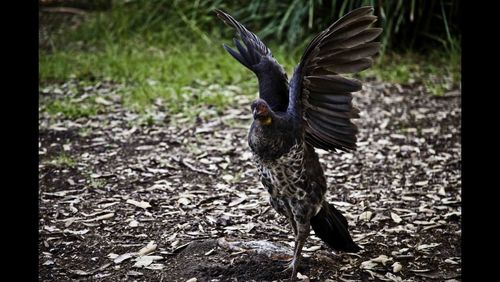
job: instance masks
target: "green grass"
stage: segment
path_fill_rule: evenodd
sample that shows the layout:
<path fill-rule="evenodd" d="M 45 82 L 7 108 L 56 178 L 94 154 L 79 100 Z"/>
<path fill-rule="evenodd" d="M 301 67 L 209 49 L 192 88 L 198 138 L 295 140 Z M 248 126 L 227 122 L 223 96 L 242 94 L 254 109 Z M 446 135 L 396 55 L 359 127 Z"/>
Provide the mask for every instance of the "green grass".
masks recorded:
<path fill-rule="evenodd" d="M 83 50 L 62 50 L 40 56 L 40 80 L 42 85 L 57 81 L 63 82 L 71 78 L 75 78 L 81 81 L 106 78 L 127 85 L 123 92 L 125 105 L 139 111 L 143 111 L 157 98 L 162 98 L 171 112 L 175 113 L 184 111 L 195 105 L 206 105 L 220 108 L 231 101 L 235 95 L 229 95 L 225 85 L 231 84 L 240 86 L 242 92 L 237 94 L 254 94 L 256 89 L 252 73 L 241 66 L 223 51 L 221 43 L 206 47 L 199 42 L 190 46 L 163 45 L 149 46 L 142 43 L 122 45 L 118 43 L 110 43 L 101 50 L 92 52 Z M 69 116 L 84 115 L 94 110 L 92 107 L 78 110 L 68 106 L 66 102 L 59 102 L 52 105 L 48 110 L 61 111 Z"/>
<path fill-rule="evenodd" d="M 92 133 L 92 129 L 89 127 L 83 127 L 78 130 L 78 135 L 81 137 L 85 138 L 91 135 Z"/>
<path fill-rule="evenodd" d="M 64 98 L 66 99 L 56 99 L 45 102 L 45 109 L 49 114 L 54 115 L 60 114 L 68 118 L 72 119 L 76 119 L 82 117 L 90 117 L 96 115 L 98 111 L 98 106 L 94 103 L 77 103 L 70 99 Z"/>
<path fill-rule="evenodd" d="M 41 87 L 74 79 L 84 83 L 91 83 L 96 80 L 107 79 L 124 84 L 125 88 L 120 91 L 125 106 L 145 114 L 157 98 L 161 98 L 169 115 L 180 113 L 192 118 L 201 114 L 209 107 L 219 113 L 234 104 L 239 95 L 254 96 L 257 91 L 257 81 L 254 75 L 225 52 L 221 43 L 232 45 L 233 30 L 225 26 L 207 10 L 220 6 L 216 0 L 202 3 L 197 3 L 203 7 L 188 6 L 192 10 L 180 9 L 166 10 L 165 5 L 155 6 L 153 2 L 143 2 L 144 8 L 134 13 L 124 3 L 116 5 L 111 11 L 92 13 L 77 27 L 64 27 L 49 38 L 50 48 L 40 50 L 39 71 Z M 446 49 L 435 51 L 427 56 L 411 53 L 399 54 L 387 53 L 377 61 L 373 68 L 362 73 L 361 77 L 374 76 L 386 82 L 405 83 L 421 81 L 432 95 L 440 95 L 460 82 L 460 50 L 455 43 Z M 77 104 L 68 99 L 44 100 L 46 111 L 51 114 L 61 114 L 70 118 L 75 118 L 95 115 L 100 109 L 92 100 Z M 283 64 L 290 76 L 307 42 L 293 46 L 272 41 L 269 45 L 278 61 Z M 450 34 L 450 40 L 442 42 L 444 46 L 453 41 Z M 174 6 L 183 5 L 178 1 L 174 1 Z M 236 89 L 228 85 L 237 85 Z"/>
<path fill-rule="evenodd" d="M 92 178 L 89 175 L 90 182 L 89 187 L 93 188 L 94 189 L 101 189 L 105 187 L 106 183 L 107 182 L 102 179 L 98 179 Z"/>
<path fill-rule="evenodd" d="M 76 164 L 76 160 L 71 156 L 62 151 L 59 155 L 55 156 L 52 160 L 48 161 L 47 163 L 56 167 L 62 168 L 69 167 L 73 168 Z"/>
<path fill-rule="evenodd" d="M 161 98 L 171 114 L 182 112 L 195 117 L 206 107 L 213 107 L 219 112 L 229 105 L 233 105 L 239 95 L 255 96 L 257 89 L 257 81 L 254 75 L 226 53 L 219 44 L 230 40 L 222 40 L 217 44 L 203 49 L 203 44 L 198 43 L 184 48 L 177 46 L 142 46 L 134 45 L 123 48 L 112 44 L 100 52 L 77 51 L 59 51 L 49 55 L 42 55 L 40 61 L 40 76 L 42 85 L 54 81 L 65 81 L 73 77 L 82 81 L 105 78 L 122 83 L 127 87 L 121 91 L 125 106 L 144 113 L 156 98 Z M 460 80 L 460 54 L 447 54 L 442 51 L 426 57 L 415 53 L 397 54 L 387 54 L 375 63 L 371 69 L 361 73 L 361 77 L 374 76 L 385 82 L 405 84 L 415 82 L 422 82 L 430 94 L 440 95 L 458 84 Z M 94 115 L 100 107 L 91 102 L 74 104 L 68 99 L 51 101 L 46 107 L 47 111 L 52 114 L 61 113 L 70 118 L 86 117 Z M 283 63 L 290 76 L 295 64 L 300 59 L 299 54 L 287 57 L 281 48 L 274 48 L 278 62 Z M 226 85 L 236 85 L 240 89 L 231 89 Z"/>
<path fill-rule="evenodd" d="M 449 50 L 437 50 L 426 55 L 416 53 L 410 51 L 403 53 L 390 53 L 378 59 L 373 67 L 361 73 L 360 77 L 364 78 L 369 76 L 373 76 L 382 81 L 392 83 L 407 84 L 416 83 L 423 84 L 426 90 L 429 94 L 438 96 L 442 95 L 446 92 L 460 87 L 461 75 L 461 56 L 459 51 Z"/>

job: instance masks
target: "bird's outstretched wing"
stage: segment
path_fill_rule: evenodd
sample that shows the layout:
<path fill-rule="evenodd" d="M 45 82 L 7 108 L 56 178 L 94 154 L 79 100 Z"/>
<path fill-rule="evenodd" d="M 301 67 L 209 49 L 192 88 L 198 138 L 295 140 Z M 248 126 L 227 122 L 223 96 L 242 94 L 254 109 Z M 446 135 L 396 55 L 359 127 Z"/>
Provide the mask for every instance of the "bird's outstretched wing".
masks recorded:
<path fill-rule="evenodd" d="M 377 17 L 372 15 L 373 7 L 362 7 L 350 12 L 313 38 L 306 49 L 297 68 L 296 68 L 290 83 L 290 101 L 288 111 L 302 116 L 306 142 L 315 147 L 334 151 L 338 149 L 346 151 L 356 149 L 356 142 L 357 126 L 350 121 L 350 119 L 359 117 L 359 110 L 351 105 L 352 93 L 361 90 L 362 86 L 361 82 L 355 79 L 346 78 L 340 75 L 358 72 L 369 68 L 374 61 L 370 57 L 377 53 L 380 47 L 379 42 L 370 42 L 382 33 L 382 29 L 369 27 L 376 21 Z"/>
<path fill-rule="evenodd" d="M 224 47 L 228 52 L 231 55 L 242 64 L 255 73 L 259 82 L 259 88 L 260 98 L 266 101 L 273 111 L 283 112 L 287 110 L 289 100 L 288 93 L 288 81 L 287 76 L 281 65 L 277 63 L 268 47 L 253 33 L 248 30 L 241 24 L 228 14 L 220 10 L 215 10 L 217 16 L 227 24 L 236 30 L 243 44 L 236 38 L 232 39 L 236 47 L 237 51 L 232 49 L 225 44 Z"/>

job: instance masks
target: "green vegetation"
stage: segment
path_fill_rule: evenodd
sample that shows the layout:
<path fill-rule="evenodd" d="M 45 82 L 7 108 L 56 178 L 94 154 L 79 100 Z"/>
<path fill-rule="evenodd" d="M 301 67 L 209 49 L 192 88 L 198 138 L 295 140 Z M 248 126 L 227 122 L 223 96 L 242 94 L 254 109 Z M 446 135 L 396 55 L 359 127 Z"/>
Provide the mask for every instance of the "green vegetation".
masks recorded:
<path fill-rule="evenodd" d="M 69 118 L 74 119 L 82 117 L 91 117 L 97 113 L 97 106 L 93 103 L 77 103 L 72 100 L 66 98 L 64 99 L 56 99 L 47 101 L 45 105 L 45 109 L 49 114 L 54 115 L 60 114 L 64 116 Z"/>
<path fill-rule="evenodd" d="M 422 83 L 428 93 L 439 96 L 451 90 L 458 88 L 461 80 L 461 57 L 459 52 L 450 51 L 437 50 L 425 55 L 409 51 L 404 53 L 391 53 L 379 59 L 374 67 L 361 73 L 361 77 L 375 76 L 378 79 L 387 82 L 404 84 L 417 83 Z"/>
<path fill-rule="evenodd" d="M 208 106 L 220 111 L 235 101 L 237 95 L 255 95 L 257 88 L 256 80 L 252 73 L 239 64 L 223 50 L 222 43 L 230 44 L 234 32 L 215 17 L 212 12 L 216 7 L 228 10 L 265 40 L 280 63 L 284 64 L 290 75 L 305 46 L 314 34 L 340 15 L 353 8 L 373 1 L 307 1 L 301 6 L 302 1 L 292 1 L 288 4 L 270 4 L 266 1 L 252 1 L 245 5 L 237 2 L 229 4 L 218 1 L 114 1 L 111 9 L 90 12 L 84 17 L 76 16 L 77 21 L 59 20 L 53 15 L 47 20 L 42 20 L 41 25 L 45 32 L 41 40 L 39 72 L 41 87 L 73 78 L 83 82 L 109 78 L 126 86 L 122 91 L 124 105 L 144 113 L 156 98 L 161 98 L 169 112 L 195 116 Z M 386 30 L 380 40 L 391 50 L 384 53 L 373 68 L 361 76 L 375 76 L 387 82 L 408 83 L 414 81 L 422 81 L 431 94 L 440 95 L 459 84 L 460 78 L 460 39 L 452 22 L 458 4 L 453 1 L 429 1 L 436 5 L 436 15 L 424 17 L 424 12 L 430 8 L 413 0 L 403 6 L 402 1 L 382 1 L 382 5 L 375 11 L 381 15 L 381 24 Z M 100 109 L 91 101 L 80 105 L 64 99 L 46 102 L 45 109 L 51 114 L 61 113 L 72 118 L 94 115 Z M 407 43 L 406 49 L 425 39 L 434 51 L 426 50 L 426 55 L 395 49 L 402 37 Z M 430 28 L 437 20 L 445 32 L 434 32 Z M 406 27 L 411 35 L 400 36 Z M 330 5 L 331 9 L 321 9 L 322 5 Z M 422 27 L 416 31 L 416 21 Z"/>
<path fill-rule="evenodd" d="M 69 167 L 74 167 L 76 164 L 76 160 L 71 156 L 70 156 L 63 151 L 53 159 L 47 162 L 47 163 L 52 165 L 56 167 L 62 168 Z"/>
<path fill-rule="evenodd" d="M 94 189 L 101 189 L 105 187 L 106 183 L 107 182 L 102 179 L 97 179 L 90 177 L 89 176 L 90 181 L 90 185 L 89 186 Z"/>

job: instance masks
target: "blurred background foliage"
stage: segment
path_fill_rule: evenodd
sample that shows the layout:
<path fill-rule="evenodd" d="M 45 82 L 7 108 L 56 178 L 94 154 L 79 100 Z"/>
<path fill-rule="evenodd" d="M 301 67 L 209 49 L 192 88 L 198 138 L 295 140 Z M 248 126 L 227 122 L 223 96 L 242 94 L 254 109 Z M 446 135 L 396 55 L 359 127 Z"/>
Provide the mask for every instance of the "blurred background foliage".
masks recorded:
<path fill-rule="evenodd" d="M 199 88 L 208 85 L 238 85 L 245 94 L 254 95 L 257 88 L 253 75 L 223 51 L 222 43 L 230 44 L 235 32 L 215 17 L 213 10 L 219 8 L 231 14 L 259 36 L 271 49 L 278 60 L 291 73 L 303 50 L 312 37 L 348 11 L 364 5 L 373 5 L 379 20 L 375 25 L 383 27 L 384 31 L 379 40 L 383 43 L 383 49 L 373 69 L 362 73 L 362 77 L 371 76 L 383 81 L 397 83 L 423 83 L 431 94 L 440 95 L 460 86 L 461 30 L 459 19 L 461 10 L 458 0 L 362 0 L 340 1 L 315 0 L 265 1 L 261 0 L 237 1 L 208 0 L 204 1 L 158 0 L 97 0 L 93 1 L 71 0 L 40 0 L 39 34 L 40 52 L 40 86 L 72 79 L 91 81 L 97 79 L 109 79 L 127 85 L 125 103 L 141 110 L 158 96 L 171 101 L 171 111 L 182 111 L 194 104 L 213 103 L 217 108 L 229 102 L 233 98 L 205 95 L 185 96 L 186 87 Z"/>
<path fill-rule="evenodd" d="M 127 39 L 135 35 L 147 33 L 156 34 L 159 40 L 168 40 L 164 29 L 188 30 L 176 39 L 191 41 L 191 35 L 200 36 L 208 43 L 212 43 L 210 38 L 221 33 L 224 26 L 214 17 L 213 10 L 217 8 L 225 10 L 254 31 L 264 40 L 284 45 L 292 50 L 302 49 L 313 36 L 331 24 L 333 20 L 358 7 L 368 5 L 375 7 L 375 15 L 379 16 L 379 25 L 385 30 L 381 38 L 385 49 L 411 49 L 424 50 L 435 47 L 458 48 L 460 43 L 459 8 L 459 0 L 354 0 L 348 1 L 320 0 L 265 1 L 261 0 L 243 1 L 201 0 L 193 1 L 169 0 L 132 0 L 126 1 L 97 0 L 93 1 L 41 1 L 42 9 L 63 5 L 97 12 L 91 24 L 84 24 L 73 39 L 81 39 L 93 44 L 103 34 L 110 40 Z"/>

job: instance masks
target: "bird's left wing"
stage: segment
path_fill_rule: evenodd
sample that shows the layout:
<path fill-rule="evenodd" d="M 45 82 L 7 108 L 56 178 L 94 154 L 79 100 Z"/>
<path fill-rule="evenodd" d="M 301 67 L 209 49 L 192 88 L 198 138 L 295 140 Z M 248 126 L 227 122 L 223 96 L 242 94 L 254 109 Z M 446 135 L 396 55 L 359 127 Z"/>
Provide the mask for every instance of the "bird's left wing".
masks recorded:
<path fill-rule="evenodd" d="M 259 92 L 260 98 L 266 101 L 273 111 L 278 111 L 285 112 L 288 106 L 288 81 L 287 76 L 281 65 L 274 59 L 270 50 L 256 35 L 245 28 L 242 24 L 237 21 L 230 15 L 220 10 L 215 10 L 217 16 L 227 24 L 236 30 L 243 44 L 238 39 L 234 38 L 233 41 L 238 51 L 232 49 L 225 44 L 224 47 L 233 57 L 246 67 L 255 73 L 259 81 Z"/>
<path fill-rule="evenodd" d="M 305 51 L 298 66 L 295 71 L 290 82 L 290 101 L 288 111 L 300 115 L 302 119 L 306 142 L 315 147 L 334 151 L 338 149 L 346 151 L 356 149 L 357 127 L 349 119 L 359 117 L 359 110 L 351 105 L 352 93 L 361 90 L 362 86 L 360 81 L 339 75 L 358 72 L 370 67 L 373 62 L 370 57 L 379 51 L 380 43 L 371 41 L 381 34 L 382 29 L 369 27 L 377 20 L 376 16 L 371 15 L 373 8 L 369 7 L 362 7 L 348 13 L 325 30 L 312 39 Z"/>

